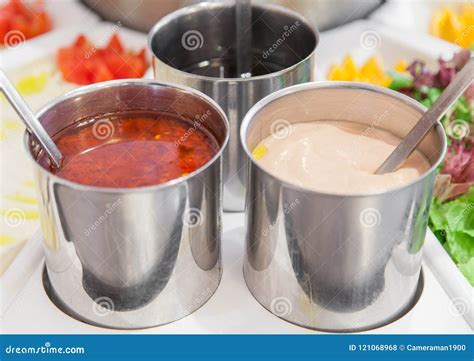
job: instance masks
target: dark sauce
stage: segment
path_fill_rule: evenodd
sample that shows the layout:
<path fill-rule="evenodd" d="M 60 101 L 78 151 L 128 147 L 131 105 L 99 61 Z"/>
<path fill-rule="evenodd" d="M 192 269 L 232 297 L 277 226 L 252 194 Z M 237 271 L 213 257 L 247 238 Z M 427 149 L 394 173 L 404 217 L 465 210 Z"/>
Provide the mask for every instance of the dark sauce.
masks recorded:
<path fill-rule="evenodd" d="M 46 156 L 40 156 L 39 163 L 58 176 L 81 184 L 102 187 L 131 188 L 160 184 L 186 175 L 200 168 L 215 156 L 219 149 L 219 145 L 213 136 L 200 125 L 169 114 L 159 114 L 155 112 L 137 111 L 104 116 L 67 127 L 53 137 L 64 157 L 63 164 L 59 169 L 51 166 Z"/>

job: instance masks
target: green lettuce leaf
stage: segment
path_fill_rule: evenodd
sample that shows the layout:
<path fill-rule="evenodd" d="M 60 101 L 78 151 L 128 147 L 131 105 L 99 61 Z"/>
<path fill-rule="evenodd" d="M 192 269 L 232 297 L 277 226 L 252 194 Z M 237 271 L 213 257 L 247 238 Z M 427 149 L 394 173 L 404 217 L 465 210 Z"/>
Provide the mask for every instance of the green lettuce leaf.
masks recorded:
<path fill-rule="evenodd" d="M 474 282 L 474 187 L 471 187 L 470 191 L 464 195 L 450 202 L 442 203 L 435 199 L 433 201 L 430 210 L 430 227 L 433 231 L 451 257 L 472 285 Z"/>
<path fill-rule="evenodd" d="M 462 264 L 459 265 L 459 268 L 464 275 L 468 280 L 473 287 L 474 287 L 474 258 L 470 258 L 469 262 Z"/>

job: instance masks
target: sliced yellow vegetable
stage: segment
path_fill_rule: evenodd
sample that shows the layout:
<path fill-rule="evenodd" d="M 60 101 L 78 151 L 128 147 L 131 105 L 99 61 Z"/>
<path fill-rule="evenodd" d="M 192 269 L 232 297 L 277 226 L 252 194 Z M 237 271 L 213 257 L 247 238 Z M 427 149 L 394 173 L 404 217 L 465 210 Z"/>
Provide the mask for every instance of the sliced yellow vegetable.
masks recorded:
<path fill-rule="evenodd" d="M 25 220 L 36 220 L 40 217 L 38 211 L 34 210 L 22 210 L 18 212 L 13 213 L 15 218 L 19 218 Z M 13 216 L 11 212 L 11 210 L 5 209 L 0 209 L 0 215 L 7 216 Z"/>
<path fill-rule="evenodd" d="M 268 150 L 267 149 L 264 144 L 261 144 L 257 146 L 252 152 L 253 157 L 257 160 L 261 159 L 262 157 L 266 155 Z"/>
<path fill-rule="evenodd" d="M 383 69 L 379 60 L 377 56 L 371 56 L 365 63 L 361 68 L 360 71 L 361 75 L 367 77 L 378 76 L 383 73 Z"/>
<path fill-rule="evenodd" d="M 466 48 L 468 48 L 474 44 L 474 5 L 466 4 L 456 13 L 452 8 L 444 7 L 434 13 L 431 20 L 430 27 L 430 33 L 440 38 Z"/>
<path fill-rule="evenodd" d="M 397 72 L 403 73 L 407 71 L 408 64 L 405 60 L 401 60 L 394 66 L 394 70 L 399 71 Z"/>
<path fill-rule="evenodd" d="M 47 83 L 49 77 L 48 73 L 44 72 L 37 75 L 30 75 L 23 78 L 16 84 L 18 91 L 23 95 L 32 95 L 41 92 L 45 87 Z"/>
<path fill-rule="evenodd" d="M 14 238 L 4 234 L 0 234 L 0 246 L 5 245 L 11 244 L 16 242 L 16 238 L 15 240 Z"/>
<path fill-rule="evenodd" d="M 333 65 L 330 70 L 328 74 L 328 79 L 334 81 L 342 81 L 347 80 L 345 76 L 344 71 L 339 65 Z"/>
<path fill-rule="evenodd" d="M 352 57 L 348 55 L 344 59 L 341 65 L 336 64 L 331 67 L 328 76 L 328 80 L 353 81 L 360 81 L 387 87 L 391 84 L 392 79 L 387 75 L 386 75 L 382 64 L 377 56 L 370 57 L 363 65 L 360 69 L 358 69 Z"/>
<path fill-rule="evenodd" d="M 5 196 L 4 198 L 9 200 L 11 201 L 28 204 L 37 205 L 37 200 L 35 197 L 31 197 L 20 194 L 16 193 L 18 194 L 13 194 Z"/>
<path fill-rule="evenodd" d="M 12 131 L 23 131 L 24 127 L 20 121 L 16 120 L 8 119 L 6 119 L 1 121 L 1 127 L 4 129 Z"/>
<path fill-rule="evenodd" d="M 359 73 L 352 56 L 348 55 L 344 58 L 343 62 L 342 67 L 348 80 L 357 80 L 359 76 Z"/>

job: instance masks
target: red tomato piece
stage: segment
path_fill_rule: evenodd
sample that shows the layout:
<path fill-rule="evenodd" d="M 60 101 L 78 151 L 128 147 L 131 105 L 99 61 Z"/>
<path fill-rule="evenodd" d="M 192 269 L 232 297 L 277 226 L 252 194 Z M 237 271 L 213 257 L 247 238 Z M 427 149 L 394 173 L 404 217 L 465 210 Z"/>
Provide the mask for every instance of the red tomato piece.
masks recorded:
<path fill-rule="evenodd" d="M 56 58 L 58 67 L 66 81 L 72 82 L 81 85 L 116 79 L 131 78 L 138 78 L 143 76 L 146 70 L 147 65 L 145 49 L 135 52 L 125 49 L 118 35 L 114 34 L 110 39 L 107 45 L 103 47 L 94 46 L 84 35 L 79 35 L 70 47 L 61 48 L 58 52 Z"/>
<path fill-rule="evenodd" d="M 52 29 L 52 21 L 42 6 L 42 3 L 37 3 L 25 5 L 21 0 L 11 0 L 3 6 L 0 6 L 0 45 L 13 46 L 19 42 L 35 37 Z M 12 36 L 7 36 L 10 31 Z"/>

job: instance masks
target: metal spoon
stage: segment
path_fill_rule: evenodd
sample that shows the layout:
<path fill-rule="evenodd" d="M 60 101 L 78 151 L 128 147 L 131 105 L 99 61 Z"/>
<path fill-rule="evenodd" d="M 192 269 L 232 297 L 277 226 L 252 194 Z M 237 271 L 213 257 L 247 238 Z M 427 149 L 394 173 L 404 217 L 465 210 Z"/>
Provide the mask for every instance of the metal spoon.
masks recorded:
<path fill-rule="evenodd" d="M 237 73 L 239 77 L 246 77 L 250 76 L 252 68 L 252 32 L 251 28 L 252 24 L 252 7 L 251 0 L 235 0 L 236 9 L 235 16 L 236 45 L 237 59 Z"/>
<path fill-rule="evenodd" d="M 31 110 L 10 80 L 9 80 L 4 71 L 0 68 L 0 90 L 5 94 L 6 98 L 23 121 L 27 129 L 36 137 L 43 149 L 48 155 L 56 167 L 60 167 L 63 156 L 60 151 L 39 121 L 32 112 Z"/>
<path fill-rule="evenodd" d="M 452 105 L 463 93 L 473 80 L 474 76 L 474 58 L 471 57 L 462 70 L 458 72 L 450 84 L 446 88 L 434 103 L 423 115 L 420 119 L 390 155 L 376 171 L 375 174 L 380 174 L 395 171 L 415 149 L 418 144 L 428 132 L 448 110 Z"/>

